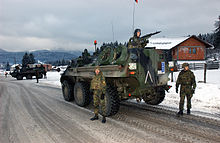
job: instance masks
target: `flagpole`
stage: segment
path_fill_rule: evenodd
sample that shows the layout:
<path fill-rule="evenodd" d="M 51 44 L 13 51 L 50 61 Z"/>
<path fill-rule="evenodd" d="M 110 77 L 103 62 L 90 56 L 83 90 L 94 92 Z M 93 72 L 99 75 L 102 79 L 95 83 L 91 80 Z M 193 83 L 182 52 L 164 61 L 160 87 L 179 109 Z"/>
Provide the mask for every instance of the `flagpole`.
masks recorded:
<path fill-rule="evenodd" d="M 113 41 L 114 43 L 114 29 L 113 20 L 112 22 L 112 31 Z"/>
<path fill-rule="evenodd" d="M 135 15 L 135 3 L 134 1 L 133 10 L 133 21 L 132 30 L 132 34 L 134 31 L 134 27 Z"/>

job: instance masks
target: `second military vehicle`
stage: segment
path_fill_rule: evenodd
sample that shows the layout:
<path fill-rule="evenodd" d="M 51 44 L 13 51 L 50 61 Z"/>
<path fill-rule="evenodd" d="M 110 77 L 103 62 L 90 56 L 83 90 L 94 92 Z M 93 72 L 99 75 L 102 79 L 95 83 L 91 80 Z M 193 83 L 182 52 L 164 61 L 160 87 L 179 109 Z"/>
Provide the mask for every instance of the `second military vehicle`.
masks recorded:
<path fill-rule="evenodd" d="M 10 73 L 10 75 L 18 80 L 23 80 L 24 77 L 26 77 L 26 79 L 32 79 L 32 77 L 37 75 L 38 73 L 38 77 L 39 79 L 44 77 L 42 76 L 47 74 L 46 73 L 44 66 L 31 68 L 27 67 L 22 67 L 21 69 L 17 66 L 14 71 Z"/>
<path fill-rule="evenodd" d="M 94 73 L 95 68 L 98 66 L 103 73 L 106 78 L 107 86 L 105 97 L 104 97 L 106 109 L 105 113 L 109 116 L 116 114 L 119 111 L 120 101 L 131 99 L 135 99 L 138 101 L 144 100 L 147 104 L 156 105 L 162 102 L 165 96 L 165 91 L 171 87 L 167 85 L 169 72 L 166 63 L 161 61 L 157 52 L 154 48 L 136 48 L 128 49 L 126 45 L 119 45 L 115 47 L 106 45 L 108 46 L 101 47 L 102 51 L 98 54 L 96 53 L 89 61 L 89 58 L 80 57 L 77 66 L 68 66 L 67 68 L 61 76 L 60 81 L 62 85 L 63 96 L 66 101 L 70 101 L 75 100 L 75 103 L 80 106 L 85 106 L 89 104 L 92 99 L 92 94 L 90 91 L 90 85 L 91 81 L 95 74 Z M 82 64 L 83 58 L 86 61 L 84 65 Z M 100 109 L 100 113 L 103 112 L 101 107 Z M 150 36 L 146 36 L 148 39 L 152 34 Z"/>

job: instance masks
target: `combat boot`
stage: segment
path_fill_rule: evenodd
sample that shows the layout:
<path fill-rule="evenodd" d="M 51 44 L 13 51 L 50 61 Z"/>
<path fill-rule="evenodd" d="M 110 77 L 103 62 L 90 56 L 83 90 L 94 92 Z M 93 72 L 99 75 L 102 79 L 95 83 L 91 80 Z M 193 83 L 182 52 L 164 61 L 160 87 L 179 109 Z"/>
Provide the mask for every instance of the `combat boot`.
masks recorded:
<path fill-rule="evenodd" d="M 91 121 L 98 120 L 98 115 L 96 115 L 90 119 Z"/>
<path fill-rule="evenodd" d="M 180 110 L 177 114 L 178 116 L 183 115 L 183 110 Z"/>
<path fill-rule="evenodd" d="M 190 109 L 187 109 L 187 115 L 190 115 L 191 112 Z"/>
<path fill-rule="evenodd" d="M 102 123 L 106 123 L 106 118 L 107 117 L 103 116 L 102 121 Z"/>

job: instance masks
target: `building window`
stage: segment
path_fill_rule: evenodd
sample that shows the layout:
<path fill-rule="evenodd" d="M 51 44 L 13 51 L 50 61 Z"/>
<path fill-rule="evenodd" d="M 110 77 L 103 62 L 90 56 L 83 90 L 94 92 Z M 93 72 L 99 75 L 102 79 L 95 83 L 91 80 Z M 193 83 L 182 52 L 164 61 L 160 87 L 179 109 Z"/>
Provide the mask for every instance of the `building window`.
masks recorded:
<path fill-rule="evenodd" d="M 190 47 L 189 49 L 189 54 L 193 53 L 192 52 L 192 49 Z"/>
<path fill-rule="evenodd" d="M 196 54 L 196 48 L 193 48 L 193 54 Z"/>

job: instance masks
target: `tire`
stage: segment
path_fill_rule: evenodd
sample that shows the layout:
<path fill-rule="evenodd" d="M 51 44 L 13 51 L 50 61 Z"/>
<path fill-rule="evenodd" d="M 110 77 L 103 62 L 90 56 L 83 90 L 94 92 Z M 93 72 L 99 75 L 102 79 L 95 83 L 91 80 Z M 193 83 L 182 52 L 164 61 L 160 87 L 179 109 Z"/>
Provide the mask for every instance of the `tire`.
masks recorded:
<path fill-rule="evenodd" d="M 99 110 L 100 114 L 104 115 L 104 116 L 112 116 L 116 114 L 119 110 L 120 106 L 119 97 L 118 97 L 116 88 L 112 87 L 114 86 L 109 86 L 108 84 L 106 92 L 104 99 L 105 101 L 105 106 L 106 112 L 105 110 L 105 115 L 104 114 L 102 110 L 102 107 L 99 108 Z"/>
<path fill-rule="evenodd" d="M 23 80 L 23 76 L 21 75 L 17 75 L 17 80 Z"/>
<path fill-rule="evenodd" d="M 73 101 L 74 99 L 73 88 L 71 84 L 69 84 L 71 83 L 66 80 L 64 80 L 62 84 L 62 89 L 64 100 L 69 101 Z"/>
<path fill-rule="evenodd" d="M 88 105 L 90 103 L 91 99 L 89 88 L 89 84 L 88 84 L 84 82 L 77 82 L 74 87 L 74 97 L 76 104 L 82 107 L 84 107 Z"/>
<path fill-rule="evenodd" d="M 30 74 L 29 73 L 26 77 L 26 79 L 32 79 L 32 75 Z"/>
<path fill-rule="evenodd" d="M 146 96 L 143 98 L 145 102 L 146 103 L 152 105 L 158 105 L 159 104 L 164 100 L 165 96 L 165 91 L 163 90 L 158 91 L 155 95 L 150 95 Z"/>

